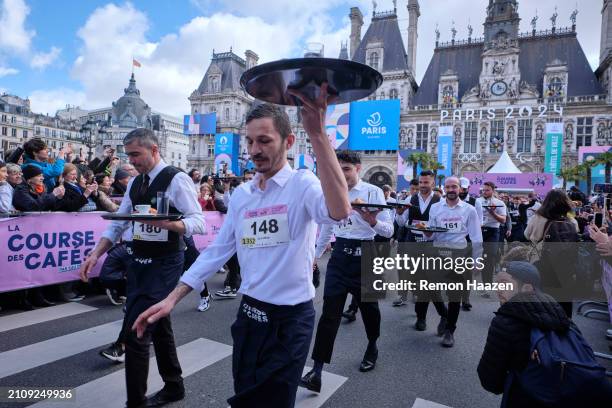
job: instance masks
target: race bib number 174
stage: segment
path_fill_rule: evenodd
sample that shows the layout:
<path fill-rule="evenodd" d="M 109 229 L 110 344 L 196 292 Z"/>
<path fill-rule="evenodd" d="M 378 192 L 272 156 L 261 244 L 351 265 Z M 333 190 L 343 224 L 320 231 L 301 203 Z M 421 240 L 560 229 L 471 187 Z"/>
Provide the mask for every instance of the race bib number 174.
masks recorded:
<path fill-rule="evenodd" d="M 257 248 L 281 245 L 289 242 L 290 238 L 288 220 L 288 209 L 286 205 L 278 205 L 269 207 L 246 211 L 244 220 L 242 222 L 242 236 L 240 241 L 241 245 L 251 248 Z"/>

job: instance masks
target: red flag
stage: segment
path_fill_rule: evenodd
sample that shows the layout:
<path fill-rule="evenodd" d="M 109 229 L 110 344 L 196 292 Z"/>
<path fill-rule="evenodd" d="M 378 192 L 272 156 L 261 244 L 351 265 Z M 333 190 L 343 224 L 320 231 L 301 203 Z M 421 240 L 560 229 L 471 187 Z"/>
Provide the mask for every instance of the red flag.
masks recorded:
<path fill-rule="evenodd" d="M 133 60 L 133 66 L 137 67 L 141 67 L 141 63 L 134 59 Z"/>

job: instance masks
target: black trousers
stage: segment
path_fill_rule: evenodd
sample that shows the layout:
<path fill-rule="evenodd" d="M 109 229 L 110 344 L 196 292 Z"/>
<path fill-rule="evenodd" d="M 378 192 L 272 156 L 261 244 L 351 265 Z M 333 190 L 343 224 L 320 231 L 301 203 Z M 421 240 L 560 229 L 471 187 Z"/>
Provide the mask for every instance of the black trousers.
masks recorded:
<path fill-rule="evenodd" d="M 330 363 L 333 352 L 334 343 L 340 325 L 342 312 L 348 294 L 350 293 L 356 301 L 363 320 L 368 341 L 376 341 L 380 335 L 380 327 L 381 317 L 378 302 L 361 302 L 361 256 L 348 255 L 342 251 L 346 248 L 357 248 L 360 244 L 351 244 L 339 239 L 335 246 L 327 266 L 324 294 L 323 310 L 318 323 L 312 356 L 313 360 L 326 363 Z"/>
<path fill-rule="evenodd" d="M 236 290 L 239 289 L 241 282 L 240 267 L 237 254 L 234 254 L 227 262 L 226 264 L 228 268 L 228 272 L 225 279 L 224 284 L 225 287 L 229 287 Z"/>
<path fill-rule="evenodd" d="M 152 339 L 154 346 L 158 369 L 167 389 L 171 392 L 180 392 L 183 388 L 182 371 L 178 360 L 170 317 L 163 318 L 148 327 L 141 339 L 137 338 L 136 333 L 130 329 L 138 315 L 154 304 L 162 300 L 174 289 L 183 270 L 184 256 L 183 251 L 160 258 L 151 258 L 141 263 L 135 259 L 129 264 L 128 275 L 126 313 L 123 333 L 126 349 L 125 369 L 127 392 L 127 407 L 137 407 L 146 400 L 147 383 L 149 364 L 149 345 Z"/>
<path fill-rule="evenodd" d="M 234 408 L 292 408 L 295 404 L 296 393 L 306 360 L 313 332 L 315 312 L 312 301 L 306 302 L 292 306 L 279 306 L 259 301 L 245 295 L 242 299 L 236 320 L 231 328 L 233 343 L 232 367 L 235 395 L 227 401 Z"/>
<path fill-rule="evenodd" d="M 497 264 L 500 235 L 500 229 L 496 228 L 482 227 L 482 231 L 484 246 L 483 256 L 485 257 L 485 264 L 482 273 L 482 278 L 484 283 L 492 283 L 494 270 Z"/>

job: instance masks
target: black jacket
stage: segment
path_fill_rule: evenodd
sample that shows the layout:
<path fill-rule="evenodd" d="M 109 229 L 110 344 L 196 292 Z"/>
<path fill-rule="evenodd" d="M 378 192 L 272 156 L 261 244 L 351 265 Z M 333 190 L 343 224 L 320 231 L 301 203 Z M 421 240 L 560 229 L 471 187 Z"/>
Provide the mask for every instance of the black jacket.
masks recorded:
<path fill-rule="evenodd" d="M 112 195 L 124 195 L 126 191 L 126 187 L 117 180 L 115 180 L 112 185 Z"/>
<path fill-rule="evenodd" d="M 563 332 L 568 330 L 571 323 L 561 306 L 551 297 L 542 293 L 519 293 L 508 302 L 501 306 L 495 314 L 489 329 L 485 347 L 477 369 L 482 386 L 488 391 L 497 394 L 503 393 L 507 375 L 512 370 L 522 370 L 527 365 L 530 351 L 530 337 L 532 328 L 536 327 L 544 331 L 553 330 Z M 509 392 L 507 408 L 520 407 L 537 408 L 541 406 L 524 393 L 518 384 L 514 382 Z"/>
<path fill-rule="evenodd" d="M 73 186 L 68 183 L 64 184 L 65 189 L 65 193 L 63 197 L 57 201 L 56 207 L 56 211 L 75 212 L 88 203 L 88 199 L 79 191 Z"/>
<path fill-rule="evenodd" d="M 13 193 L 13 205 L 16 210 L 21 211 L 54 211 L 58 199 L 53 194 L 45 192 L 39 195 L 32 191 L 29 185 L 24 182 L 16 186 Z"/>

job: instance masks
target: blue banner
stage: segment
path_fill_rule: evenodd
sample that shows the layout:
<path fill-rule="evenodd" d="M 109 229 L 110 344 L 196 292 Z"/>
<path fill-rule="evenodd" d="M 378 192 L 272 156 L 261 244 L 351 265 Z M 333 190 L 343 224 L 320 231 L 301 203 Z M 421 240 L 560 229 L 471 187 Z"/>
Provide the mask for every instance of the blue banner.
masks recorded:
<path fill-rule="evenodd" d="M 349 150 L 397 150 L 399 141 L 400 103 L 399 98 L 394 100 L 367 101 L 351 103 L 350 112 Z"/>
<path fill-rule="evenodd" d="M 236 175 L 240 175 L 239 150 L 240 135 L 231 133 L 220 133 L 215 135 L 215 158 L 214 169 L 216 174 L 223 175 L 230 171 Z"/>
<path fill-rule="evenodd" d="M 191 135 L 216 134 L 216 112 L 206 114 L 184 115 L 184 126 L 183 133 L 186 135 Z"/>
<path fill-rule="evenodd" d="M 452 126 L 441 126 L 439 131 L 438 142 L 438 153 L 437 158 L 438 162 L 444 166 L 444 170 L 438 170 L 437 175 L 443 175 L 447 177 L 452 176 L 452 158 L 453 138 L 452 134 L 453 130 Z"/>

